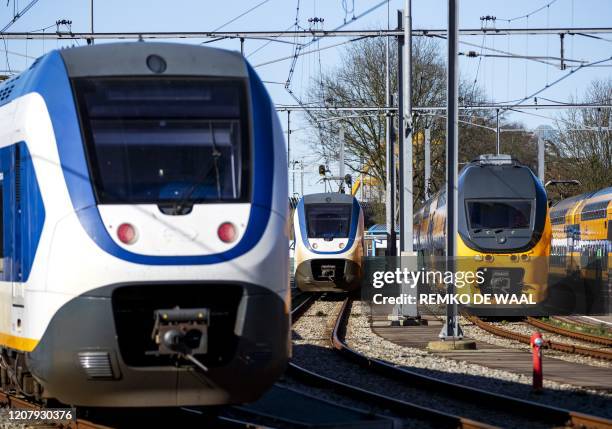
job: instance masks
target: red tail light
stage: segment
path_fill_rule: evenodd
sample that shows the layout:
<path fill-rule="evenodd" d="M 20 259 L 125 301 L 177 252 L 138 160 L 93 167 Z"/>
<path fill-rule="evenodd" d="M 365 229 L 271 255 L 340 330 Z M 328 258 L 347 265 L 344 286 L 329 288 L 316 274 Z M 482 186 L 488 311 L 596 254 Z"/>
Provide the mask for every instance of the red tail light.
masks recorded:
<path fill-rule="evenodd" d="M 223 222 L 219 227 L 217 232 L 220 240 L 226 243 L 230 243 L 236 240 L 237 235 L 235 226 L 229 222 Z"/>
<path fill-rule="evenodd" d="M 119 239 L 122 243 L 128 244 L 132 244 L 136 241 L 137 237 L 136 230 L 131 224 L 127 223 L 122 223 L 117 229 L 117 235 Z"/>

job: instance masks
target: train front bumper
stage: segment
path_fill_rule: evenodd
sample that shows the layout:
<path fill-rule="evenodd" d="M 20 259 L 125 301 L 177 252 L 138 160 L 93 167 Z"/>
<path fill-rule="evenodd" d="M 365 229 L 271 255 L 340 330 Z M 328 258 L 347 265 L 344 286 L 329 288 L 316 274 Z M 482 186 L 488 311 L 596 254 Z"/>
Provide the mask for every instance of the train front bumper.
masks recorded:
<path fill-rule="evenodd" d="M 29 369 L 45 388 L 44 395 L 72 405 L 116 407 L 212 405 L 253 401 L 272 385 L 283 372 L 290 354 L 289 330 L 290 320 L 287 307 L 279 295 L 263 287 L 251 284 L 197 282 L 199 283 L 115 285 L 95 289 L 71 300 L 56 313 L 36 348 L 27 355 Z M 207 354 L 201 356 L 209 371 L 203 373 L 183 359 L 156 356 L 151 351 L 153 318 L 152 307 L 171 308 L 176 305 L 195 308 L 208 307 L 211 311 Z"/>
<path fill-rule="evenodd" d="M 354 261 L 346 259 L 312 259 L 301 262 L 298 266 L 295 273 L 295 281 L 299 289 L 304 291 L 321 292 L 334 292 L 349 291 L 357 289 L 360 284 L 362 276 L 362 268 L 360 264 Z M 331 268 L 333 266 L 333 274 L 326 277 L 324 272 L 327 266 Z"/>

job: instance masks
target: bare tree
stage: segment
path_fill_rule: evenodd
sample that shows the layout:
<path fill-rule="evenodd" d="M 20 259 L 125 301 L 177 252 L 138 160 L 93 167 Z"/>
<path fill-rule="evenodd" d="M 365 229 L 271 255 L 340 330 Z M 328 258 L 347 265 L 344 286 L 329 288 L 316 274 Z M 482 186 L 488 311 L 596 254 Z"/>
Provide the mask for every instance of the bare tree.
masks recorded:
<path fill-rule="evenodd" d="M 606 187 L 612 186 L 612 149 L 611 108 L 581 108 L 568 110 L 560 119 L 561 126 L 558 141 L 556 145 L 557 152 L 553 165 L 553 177 L 560 179 L 578 179 L 581 183 L 579 191 L 584 192 L 597 190 Z M 580 102 L 584 104 L 609 104 L 612 100 L 612 77 L 593 81 Z"/>
<path fill-rule="evenodd" d="M 313 150 L 330 162 L 337 159 L 339 127 L 343 127 L 345 136 L 346 164 L 357 174 L 364 173 L 378 180 L 383 189 L 385 182 L 385 112 L 352 112 L 328 110 L 315 112 L 307 118 L 314 130 L 312 137 Z M 384 38 L 369 38 L 353 43 L 343 52 L 339 67 L 318 77 L 311 86 L 311 102 L 323 104 L 328 107 L 341 106 L 385 106 L 385 54 L 386 42 Z M 413 41 L 413 74 L 412 103 L 416 106 L 435 106 L 446 105 L 446 69 L 438 43 L 434 39 L 419 38 Z M 431 191 L 437 191 L 445 182 L 445 119 L 444 112 L 413 114 L 413 150 L 415 203 L 424 199 L 424 129 L 429 127 L 431 138 L 431 160 L 432 174 Z M 475 110 L 464 113 L 461 118 L 460 129 L 460 161 L 465 162 L 484 152 L 491 153 L 495 147 L 495 133 L 490 130 L 493 120 L 488 112 Z M 473 83 L 460 82 L 460 104 L 475 105 L 485 100 L 481 88 Z M 397 46 L 393 40 L 390 49 L 391 94 L 397 94 Z"/>

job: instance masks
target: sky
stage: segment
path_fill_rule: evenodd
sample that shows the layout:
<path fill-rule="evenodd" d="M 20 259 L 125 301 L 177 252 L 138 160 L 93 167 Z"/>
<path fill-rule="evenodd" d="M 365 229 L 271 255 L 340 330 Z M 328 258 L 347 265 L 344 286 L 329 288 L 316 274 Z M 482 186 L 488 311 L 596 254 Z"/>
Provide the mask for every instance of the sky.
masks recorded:
<path fill-rule="evenodd" d="M 94 28 L 96 32 L 173 31 L 213 31 L 254 7 L 251 12 L 222 27 L 222 31 L 272 31 L 293 29 L 299 2 L 298 24 L 303 28 L 333 29 L 348 21 L 344 29 L 381 29 L 396 26 L 396 11 L 403 8 L 404 0 L 390 0 L 359 19 L 352 18 L 383 2 L 376 0 L 227 0 L 221 2 L 206 0 L 179 0 L 172 2 L 157 0 L 94 0 Z M 496 28 L 606 27 L 612 24 L 612 0 L 459 0 L 459 28 L 481 28 L 481 16 L 496 16 Z M 522 59 L 460 57 L 459 68 L 462 78 L 473 81 L 475 77 L 490 99 L 500 102 L 522 98 L 556 81 L 571 71 Z M 10 27 L 9 31 L 31 31 L 49 27 L 45 32 L 55 32 L 57 19 L 71 20 L 73 32 L 90 31 L 90 0 L 40 0 Z M 291 60 L 285 60 L 266 65 L 261 64 L 293 55 L 293 44 L 283 43 L 246 40 L 244 46 L 247 58 L 265 82 L 274 102 L 278 104 L 295 104 L 283 85 L 289 75 Z M 459 40 L 523 55 L 559 56 L 559 36 L 519 36 L 462 36 Z M 291 116 L 291 144 L 292 160 L 304 161 L 304 188 L 306 193 L 323 191 L 317 171 L 319 161 L 313 150 L 313 142 L 302 113 L 293 112 Z M 343 45 L 298 58 L 290 87 L 299 98 L 306 99 L 308 85 L 319 73 L 332 71 L 337 68 Z M 580 98 L 593 79 L 611 78 L 612 67 L 591 67 L 578 70 L 562 81 L 551 86 L 538 96 L 552 100 L 568 101 L 570 97 Z M 565 53 L 567 58 L 592 62 L 612 56 L 612 34 L 601 34 L 607 41 L 578 36 L 566 36 Z M 412 0 L 413 29 L 446 28 L 446 0 Z M 23 41 L 5 40 L 6 50 L 36 58 L 50 50 L 73 45 L 72 41 Z M 544 124 L 554 125 L 553 119 L 562 112 L 554 110 L 536 110 L 527 114 L 513 113 L 504 119 L 522 122 L 528 130 Z M 0 70 L 22 71 L 34 60 L 0 51 Z M 32 0 L 9 0 L 0 2 L 0 26 L 12 21 L 14 8 L 22 9 Z M 240 50 L 239 40 L 222 40 L 209 45 L 227 49 Z M 317 45 L 322 47 L 338 43 L 344 39 L 329 38 L 319 41 Z M 287 113 L 281 113 L 280 118 L 286 133 Z M 295 191 L 300 192 L 300 172 L 296 176 Z M 481 49 L 460 45 L 460 52 Z M 204 40 L 184 39 L 180 43 L 200 43 Z M 309 18 L 324 18 L 322 23 L 309 23 Z M 523 17 L 547 4 L 541 11 Z M 445 45 L 442 41 L 441 52 L 445 56 Z M 510 22 L 502 20 L 523 16 Z M 335 172 L 336 166 L 329 166 Z"/>

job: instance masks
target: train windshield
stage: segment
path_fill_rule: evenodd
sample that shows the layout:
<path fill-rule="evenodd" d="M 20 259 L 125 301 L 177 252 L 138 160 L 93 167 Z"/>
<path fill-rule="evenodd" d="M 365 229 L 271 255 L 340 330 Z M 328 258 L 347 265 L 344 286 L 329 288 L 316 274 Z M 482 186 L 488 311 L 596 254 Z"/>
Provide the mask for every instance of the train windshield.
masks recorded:
<path fill-rule="evenodd" d="M 532 201 L 526 200 L 512 200 L 508 201 L 468 201 L 467 204 L 470 226 L 471 230 L 492 229 L 523 229 L 530 228 L 530 223 L 532 207 Z"/>
<path fill-rule="evenodd" d="M 306 213 L 308 234 L 308 238 L 324 238 L 328 239 L 339 238 L 348 238 L 350 228 L 352 204 L 310 204 L 305 207 Z"/>
<path fill-rule="evenodd" d="M 193 78 L 78 78 L 73 81 L 88 158 L 98 203 L 178 203 L 183 204 L 213 201 L 245 201 L 248 196 L 248 124 L 245 103 L 245 84 L 240 81 Z"/>

